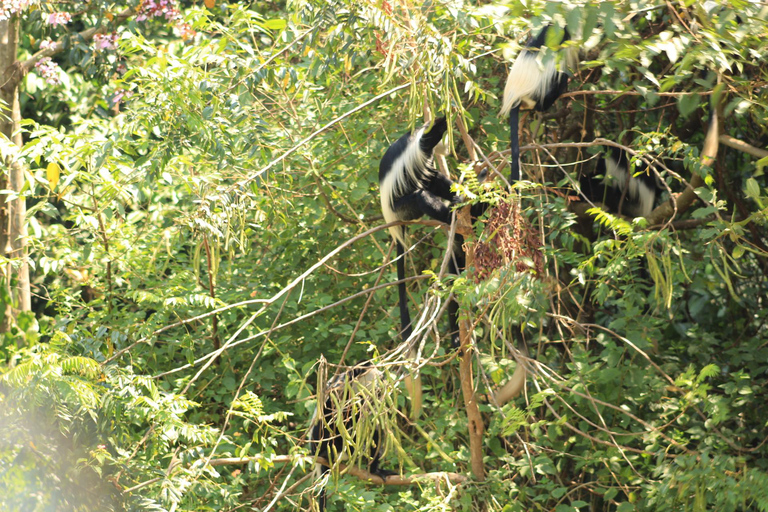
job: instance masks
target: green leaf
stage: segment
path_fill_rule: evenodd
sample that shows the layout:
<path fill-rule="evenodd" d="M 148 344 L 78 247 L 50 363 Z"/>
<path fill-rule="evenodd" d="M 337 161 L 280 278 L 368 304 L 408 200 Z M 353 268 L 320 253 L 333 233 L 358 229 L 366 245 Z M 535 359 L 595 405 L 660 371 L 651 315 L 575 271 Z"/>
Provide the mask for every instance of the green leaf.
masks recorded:
<path fill-rule="evenodd" d="M 746 180 L 746 195 L 750 198 L 754 200 L 759 202 L 760 196 L 760 187 L 758 181 L 751 177 Z"/>
<path fill-rule="evenodd" d="M 270 30 L 284 30 L 287 25 L 286 20 L 282 19 L 271 19 L 267 20 L 263 23 L 264 27 Z"/>
<path fill-rule="evenodd" d="M 686 94 L 679 97 L 677 103 L 679 111 L 684 118 L 689 116 L 698 108 L 700 101 L 699 95 L 695 94 Z"/>

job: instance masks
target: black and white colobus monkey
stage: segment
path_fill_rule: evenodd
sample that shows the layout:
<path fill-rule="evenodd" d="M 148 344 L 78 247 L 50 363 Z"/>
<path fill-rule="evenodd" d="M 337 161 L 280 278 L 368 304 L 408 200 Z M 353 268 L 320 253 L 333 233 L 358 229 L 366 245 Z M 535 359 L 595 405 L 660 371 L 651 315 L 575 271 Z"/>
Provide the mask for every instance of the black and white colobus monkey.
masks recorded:
<path fill-rule="evenodd" d="M 648 168 L 646 162 L 638 161 L 632 170 L 630 159 L 624 151 L 616 147 L 611 147 L 607 153 L 598 160 L 594 174 L 580 176 L 580 186 L 582 194 L 590 200 L 603 203 L 611 213 L 621 214 L 631 217 L 646 217 L 651 214 L 661 190 L 657 177 L 654 171 Z"/>
<path fill-rule="evenodd" d="M 555 59 L 549 59 L 542 63 L 538 57 L 541 49 L 545 45 L 551 26 L 545 26 L 538 35 L 527 42 L 526 46 L 518 56 L 509 72 L 504 91 L 501 114 L 509 117 L 511 160 L 510 185 L 520 180 L 519 123 L 519 111 L 521 107 L 542 111 L 548 110 L 557 98 L 567 90 L 568 75 L 562 70 L 577 56 L 573 48 L 566 48 L 563 62 L 558 63 Z M 564 28 L 561 43 L 570 37 L 568 31 Z"/>
<path fill-rule="evenodd" d="M 412 133 L 406 133 L 389 147 L 380 162 L 379 179 L 382 213 L 386 222 L 414 220 L 426 215 L 445 224 L 451 224 L 451 207 L 461 201 L 451 190 L 452 180 L 438 171 L 434 163 L 435 150 L 447 129 L 446 117 L 437 118 L 432 127 L 424 126 Z M 389 228 L 397 247 L 397 271 L 398 281 L 405 278 L 404 250 L 406 246 L 406 225 Z M 406 341 L 412 333 L 405 283 L 400 283 L 398 288 L 402 338 Z M 454 241 L 453 253 L 449 263 L 449 272 L 456 275 L 463 268 L 465 258 L 461 249 L 462 239 L 457 235 Z M 458 304 L 453 300 L 449 306 L 449 328 L 452 338 L 458 337 Z"/>
<path fill-rule="evenodd" d="M 318 403 L 311 421 L 308 436 L 312 453 L 325 459 L 331 464 L 349 458 L 351 445 L 356 449 L 368 450 L 367 458 L 370 472 L 384 479 L 396 473 L 379 468 L 381 453 L 384 446 L 380 430 L 376 427 L 365 437 L 364 429 L 355 428 L 362 418 L 375 416 L 370 409 L 371 402 L 376 399 L 381 387 L 383 373 L 366 362 L 357 365 L 349 370 L 328 380 L 323 397 L 318 396 Z M 317 480 L 329 473 L 331 469 L 320 464 L 315 464 L 315 476 Z M 325 509 L 327 496 L 324 484 L 318 496 L 318 505 L 321 512 Z M 339 432 L 343 428 L 355 441 L 346 444 Z"/>

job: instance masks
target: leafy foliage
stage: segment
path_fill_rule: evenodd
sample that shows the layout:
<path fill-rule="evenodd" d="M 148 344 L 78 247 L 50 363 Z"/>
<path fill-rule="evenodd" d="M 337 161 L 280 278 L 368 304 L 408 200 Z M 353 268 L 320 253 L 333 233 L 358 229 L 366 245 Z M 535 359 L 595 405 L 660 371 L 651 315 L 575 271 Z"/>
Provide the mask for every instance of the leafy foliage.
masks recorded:
<path fill-rule="evenodd" d="M 567 28 L 583 56 L 565 98 L 549 113 L 525 118 L 523 141 L 587 143 L 604 136 L 657 163 L 669 193 L 679 194 L 696 174 L 704 179 L 693 208 L 659 227 L 594 209 L 585 217 L 573 213 L 570 185 L 579 167 L 593 166 L 593 151 L 580 144 L 538 147 L 524 153 L 523 171 L 537 184 L 480 192 L 496 203 L 520 197 L 523 218 L 539 235 L 545 270 L 540 273 L 508 265 L 476 283 L 472 269 L 457 279 L 441 276 L 446 236 L 433 228 L 413 228 L 418 245 L 409 255 L 410 274 L 430 277 L 408 285 L 424 328 L 419 361 L 427 405 L 419 421 L 406 420 L 406 395 L 391 389 L 379 407 L 392 436 L 385 465 L 412 473 L 447 471 L 469 474 L 469 443 L 457 371 L 438 313 L 452 290 L 476 326 L 476 376 L 485 424 L 486 482 L 377 488 L 343 475 L 331 488 L 331 506 L 351 510 L 768 510 L 764 404 L 768 355 L 764 332 L 767 264 L 764 160 L 722 145 L 713 166 L 702 165 L 700 152 L 711 105 L 720 105 L 725 134 L 766 149 L 768 25 L 761 5 L 734 0 L 707 13 L 699 2 L 646 4 L 632 1 L 588 3 L 367 2 L 303 0 L 286 3 L 172 3 L 176 17 L 114 23 L 114 5 L 95 1 L 68 28 L 44 23 L 54 6 L 44 1 L 22 14 L 21 59 L 30 58 L 43 38 L 63 38 L 69 46 L 53 57 L 62 74 L 58 86 L 31 72 L 23 83 L 25 189 L 35 301 L 32 313 L 22 314 L 0 345 L 0 503 L 4 510 L 227 510 L 240 507 L 289 511 L 308 506 L 312 482 L 295 484 L 311 465 L 303 436 L 314 408 L 315 368 L 321 355 L 336 364 L 374 358 L 397 385 L 406 373 L 398 333 L 394 278 L 388 235 L 381 225 L 375 168 L 386 147 L 430 110 L 461 121 L 494 167 L 503 168 L 509 131 L 497 112 L 508 64 L 530 33 L 551 22 Z M 521 363 L 531 370 L 526 395 L 500 408 L 484 399 Z M 97 25 L 115 35 L 115 48 L 96 51 L 73 32 Z M 451 131 L 452 166 L 473 169 L 459 131 Z"/>

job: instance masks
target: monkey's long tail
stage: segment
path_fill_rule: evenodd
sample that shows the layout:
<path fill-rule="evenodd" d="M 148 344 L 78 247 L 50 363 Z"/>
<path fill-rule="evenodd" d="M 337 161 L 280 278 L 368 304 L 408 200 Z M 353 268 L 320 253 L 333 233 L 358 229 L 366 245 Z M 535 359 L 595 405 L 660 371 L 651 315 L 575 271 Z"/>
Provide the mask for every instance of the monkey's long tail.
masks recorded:
<path fill-rule="evenodd" d="M 400 241 L 396 240 L 397 262 L 397 277 L 400 282 L 398 285 L 400 317 L 401 323 L 401 333 L 403 341 L 409 339 L 412 333 L 411 322 L 407 302 L 407 295 L 405 279 L 405 267 L 404 248 Z"/>
<path fill-rule="evenodd" d="M 320 512 L 324 512 L 326 508 L 326 499 L 327 501 L 326 487 L 324 484 L 317 497 L 318 511 Z M 315 472 L 320 474 L 321 477 L 324 477 L 325 473 L 329 471 L 329 469 L 316 464 Z"/>
<path fill-rule="evenodd" d="M 452 275 L 459 276 L 465 270 L 466 262 L 466 258 L 463 247 L 463 237 L 456 233 L 448 266 L 448 270 Z M 458 321 L 459 305 L 454 296 L 448 306 L 449 331 L 451 342 L 453 349 L 458 348 L 460 344 L 460 337 Z"/>
<path fill-rule="evenodd" d="M 520 178 L 520 159 L 519 136 L 519 110 L 520 106 L 519 104 L 510 110 L 509 119 L 511 159 L 510 164 L 510 185 L 514 185 Z"/>
<path fill-rule="evenodd" d="M 404 342 L 410 338 L 412 333 L 411 321 L 408 309 L 406 285 L 404 281 L 405 277 L 405 267 L 404 248 L 400 241 L 396 240 L 397 258 L 397 277 L 400 282 L 398 286 L 399 298 L 399 304 L 401 324 L 401 335 Z M 404 384 L 411 398 L 411 416 L 414 420 L 419 417 L 422 406 L 422 392 L 420 375 L 412 376 L 409 372 L 404 379 Z M 412 349 L 409 354 L 409 358 L 415 358 L 415 350 Z"/>

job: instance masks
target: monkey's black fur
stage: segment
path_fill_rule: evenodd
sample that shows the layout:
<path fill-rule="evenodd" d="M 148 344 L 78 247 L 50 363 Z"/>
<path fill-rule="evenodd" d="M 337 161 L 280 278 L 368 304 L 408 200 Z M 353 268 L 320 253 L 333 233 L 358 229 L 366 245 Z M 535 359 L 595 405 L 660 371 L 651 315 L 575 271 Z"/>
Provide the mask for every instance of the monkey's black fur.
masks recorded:
<path fill-rule="evenodd" d="M 545 45 L 548 32 L 551 28 L 547 26 L 534 37 L 530 39 L 515 61 L 509 73 L 505 87 L 501 113 L 509 117 L 511 160 L 510 167 L 510 186 L 520 179 L 519 152 L 519 111 L 521 106 L 539 111 L 545 111 L 549 109 L 557 98 L 567 90 L 568 75 L 558 69 L 557 64 L 552 60 L 546 63 L 543 68 L 537 58 L 539 51 Z M 570 38 L 568 31 L 564 28 L 562 42 Z"/>
<path fill-rule="evenodd" d="M 355 428 L 364 414 L 372 414 L 366 403 L 375 396 L 382 379 L 382 373 L 366 361 L 330 379 L 326 384 L 324 400 L 318 402 L 310 427 L 308 437 L 312 453 L 325 459 L 331 464 L 348 457 L 351 446 L 345 446 L 344 440 L 339 433 L 339 424 L 355 439 Z M 379 466 L 382 446 L 381 432 L 377 427 L 369 442 L 364 443 L 369 450 L 367 455 L 369 472 L 384 479 L 396 473 L 383 469 Z M 325 486 L 318 495 L 319 511 L 325 510 L 327 497 Z M 324 477 L 331 469 L 316 463 L 316 478 Z"/>
<path fill-rule="evenodd" d="M 446 224 L 451 223 L 451 208 L 461 200 L 451 190 L 452 180 L 438 172 L 434 163 L 434 151 L 447 129 L 446 117 L 439 117 L 429 130 L 426 125 L 412 133 L 406 133 L 388 148 L 380 163 L 379 172 L 382 212 L 386 222 L 414 220 L 424 215 Z M 413 334 L 407 304 L 406 284 L 401 282 L 398 288 L 402 340 L 408 339 Z M 402 281 L 405 277 L 404 251 L 406 243 L 405 226 L 389 228 L 397 247 L 397 276 Z M 464 240 L 457 234 L 449 264 L 449 272 L 456 275 L 464 268 L 465 258 L 461 246 Z M 449 305 L 449 330 L 454 341 L 458 336 L 458 305 L 454 300 Z"/>
<path fill-rule="evenodd" d="M 608 153 L 598 160 L 594 174 L 580 176 L 580 186 L 582 194 L 591 201 L 602 203 L 608 212 L 635 217 L 646 217 L 650 215 L 661 191 L 656 175 L 644 162 L 638 161 L 632 170 L 630 160 L 626 153 L 619 148 L 611 147 Z"/>

